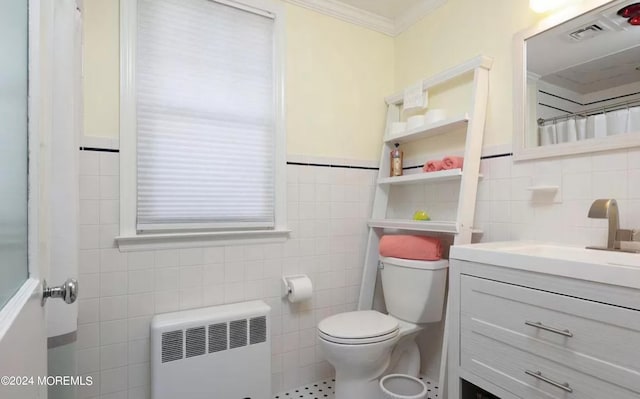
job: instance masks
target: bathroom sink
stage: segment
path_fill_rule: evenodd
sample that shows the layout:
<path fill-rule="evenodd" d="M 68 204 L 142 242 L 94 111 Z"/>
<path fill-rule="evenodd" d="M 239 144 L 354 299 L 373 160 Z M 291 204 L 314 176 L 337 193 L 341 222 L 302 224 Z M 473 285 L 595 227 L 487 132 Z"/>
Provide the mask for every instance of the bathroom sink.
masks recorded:
<path fill-rule="evenodd" d="M 632 267 L 640 267 L 640 254 L 615 251 L 606 251 L 590 249 L 579 247 L 563 246 L 540 243 L 528 243 L 530 244 L 519 246 L 508 246 L 503 249 L 506 252 L 516 253 L 522 255 L 574 261 L 603 264 L 627 266 Z"/>
<path fill-rule="evenodd" d="M 550 274 L 572 278 L 635 288 L 640 288 L 640 254 L 612 251 L 605 251 L 548 243 L 524 241 L 512 241 L 510 242 L 498 242 L 455 246 L 451 248 L 450 258 L 466 261 Z"/>

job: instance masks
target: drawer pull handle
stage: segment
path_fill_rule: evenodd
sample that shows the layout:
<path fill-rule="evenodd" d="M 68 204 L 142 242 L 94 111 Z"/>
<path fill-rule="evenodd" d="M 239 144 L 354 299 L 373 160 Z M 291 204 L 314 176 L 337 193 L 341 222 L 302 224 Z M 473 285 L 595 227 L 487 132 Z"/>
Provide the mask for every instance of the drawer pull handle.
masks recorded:
<path fill-rule="evenodd" d="M 536 322 L 526 321 L 525 322 L 526 325 L 541 329 L 547 331 L 568 337 L 573 337 L 573 334 L 567 329 L 562 330 L 560 329 L 548 326 L 545 325 L 540 322 Z"/>
<path fill-rule="evenodd" d="M 535 371 L 525 370 L 525 373 L 537 379 L 547 383 L 551 385 L 561 389 L 569 393 L 573 393 L 573 389 L 570 387 L 569 383 L 560 383 L 546 377 L 542 375 L 543 374 L 539 371 Z"/>

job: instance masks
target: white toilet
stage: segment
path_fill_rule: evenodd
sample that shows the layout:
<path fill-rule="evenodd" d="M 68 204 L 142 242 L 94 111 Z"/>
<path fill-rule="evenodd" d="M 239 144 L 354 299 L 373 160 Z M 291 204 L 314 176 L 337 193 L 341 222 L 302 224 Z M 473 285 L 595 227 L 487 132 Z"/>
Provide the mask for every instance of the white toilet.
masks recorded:
<path fill-rule="evenodd" d="M 422 329 L 420 324 L 440 321 L 442 317 L 448 265 L 448 260 L 432 261 L 420 261 L 380 257 L 383 268 L 381 269 L 382 284 L 388 315 L 371 310 L 342 313 L 323 319 L 318 325 L 318 335 L 321 349 L 328 362 L 334 366 L 336 372 L 335 399 L 376 398 L 381 394 L 377 379 L 387 374 L 396 373 L 418 376 L 420 368 L 420 354 L 415 338 Z"/>

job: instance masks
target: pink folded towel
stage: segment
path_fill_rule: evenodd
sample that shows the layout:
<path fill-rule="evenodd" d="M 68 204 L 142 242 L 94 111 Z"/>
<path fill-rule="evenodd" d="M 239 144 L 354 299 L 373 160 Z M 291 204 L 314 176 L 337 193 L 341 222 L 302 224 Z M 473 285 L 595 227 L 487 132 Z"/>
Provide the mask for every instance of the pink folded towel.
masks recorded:
<path fill-rule="evenodd" d="M 424 173 L 425 172 L 432 172 L 439 171 L 443 169 L 443 162 L 439 160 L 431 160 L 427 162 L 426 162 L 423 168 Z"/>
<path fill-rule="evenodd" d="M 435 261 L 442 259 L 442 245 L 440 240 L 436 238 L 424 236 L 406 235 L 386 235 L 381 238 L 379 245 L 379 251 L 381 256 L 416 260 Z"/>
<path fill-rule="evenodd" d="M 444 170 L 457 169 L 463 169 L 464 157 L 448 156 L 442 159 L 442 167 Z"/>

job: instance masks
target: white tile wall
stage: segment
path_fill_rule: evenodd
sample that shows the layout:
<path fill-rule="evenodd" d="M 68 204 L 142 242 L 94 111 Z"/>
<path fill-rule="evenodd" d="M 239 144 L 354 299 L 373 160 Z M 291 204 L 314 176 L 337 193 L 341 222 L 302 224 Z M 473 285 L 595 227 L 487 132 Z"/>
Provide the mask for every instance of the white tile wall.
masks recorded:
<path fill-rule="evenodd" d="M 640 228 L 640 149 L 612 151 L 554 159 L 514 163 L 510 157 L 482 160 L 481 170 L 485 177 L 480 183 L 476 213 L 476 225 L 485 231 L 480 241 L 515 240 L 537 240 L 582 246 L 606 244 L 607 220 L 588 219 L 587 213 L 593 200 L 599 198 L 614 198 L 618 200 L 622 228 Z M 525 188 L 533 185 L 558 185 L 560 189 L 555 200 L 534 196 Z"/>
<path fill-rule="evenodd" d="M 366 220 L 370 214 L 373 186 L 378 171 L 289 165 L 287 169 L 289 226 L 293 232 L 289 241 L 279 244 L 194 248 L 122 253 L 114 246 L 114 238 L 118 233 L 119 208 L 118 197 L 118 153 L 81 151 L 80 208 L 80 283 L 78 343 L 78 370 L 81 375 L 92 375 L 96 384 L 79 390 L 79 398 L 149 398 L 149 323 L 153 314 L 260 298 L 272 306 L 273 334 L 272 368 L 274 393 L 332 376 L 332 369 L 321 357 L 316 347 L 315 326 L 320 319 L 335 313 L 355 309 L 358 296 L 366 237 Z M 284 274 L 307 273 L 315 284 L 315 293 L 312 302 L 293 305 L 280 299 L 280 277 Z"/>
<path fill-rule="evenodd" d="M 366 220 L 369 216 L 376 171 L 289 165 L 287 169 L 288 218 L 293 234 L 287 242 L 279 244 L 198 248 L 121 253 L 114 247 L 113 239 L 118 232 L 118 154 L 82 151 L 80 189 L 80 280 L 82 287 L 79 302 L 78 367 L 81 374 L 92 376 L 97 384 L 80 389 L 80 398 L 149 398 L 149 322 L 156 313 L 262 298 L 273 308 L 273 391 L 278 392 L 329 377 L 333 370 L 322 358 L 316 346 L 315 327 L 319 320 L 334 313 L 354 309 L 358 297 L 366 235 Z M 586 218 L 590 202 L 599 197 L 619 200 L 622 227 L 640 228 L 640 150 L 625 150 L 557 159 L 514 163 L 510 156 L 482 161 L 475 225 L 484 230 L 481 241 L 533 239 L 578 245 L 600 245 L 606 242 L 606 221 Z M 390 217 L 410 217 L 414 209 L 425 209 L 436 219 L 454 219 L 457 184 L 445 183 L 440 185 L 394 188 L 391 195 L 394 207 L 388 212 Z M 316 287 L 313 302 L 294 305 L 282 301 L 279 296 L 279 279 L 282 274 L 309 273 Z M 534 197 L 526 188 L 537 184 L 558 184 L 561 190 L 553 201 Z"/>

